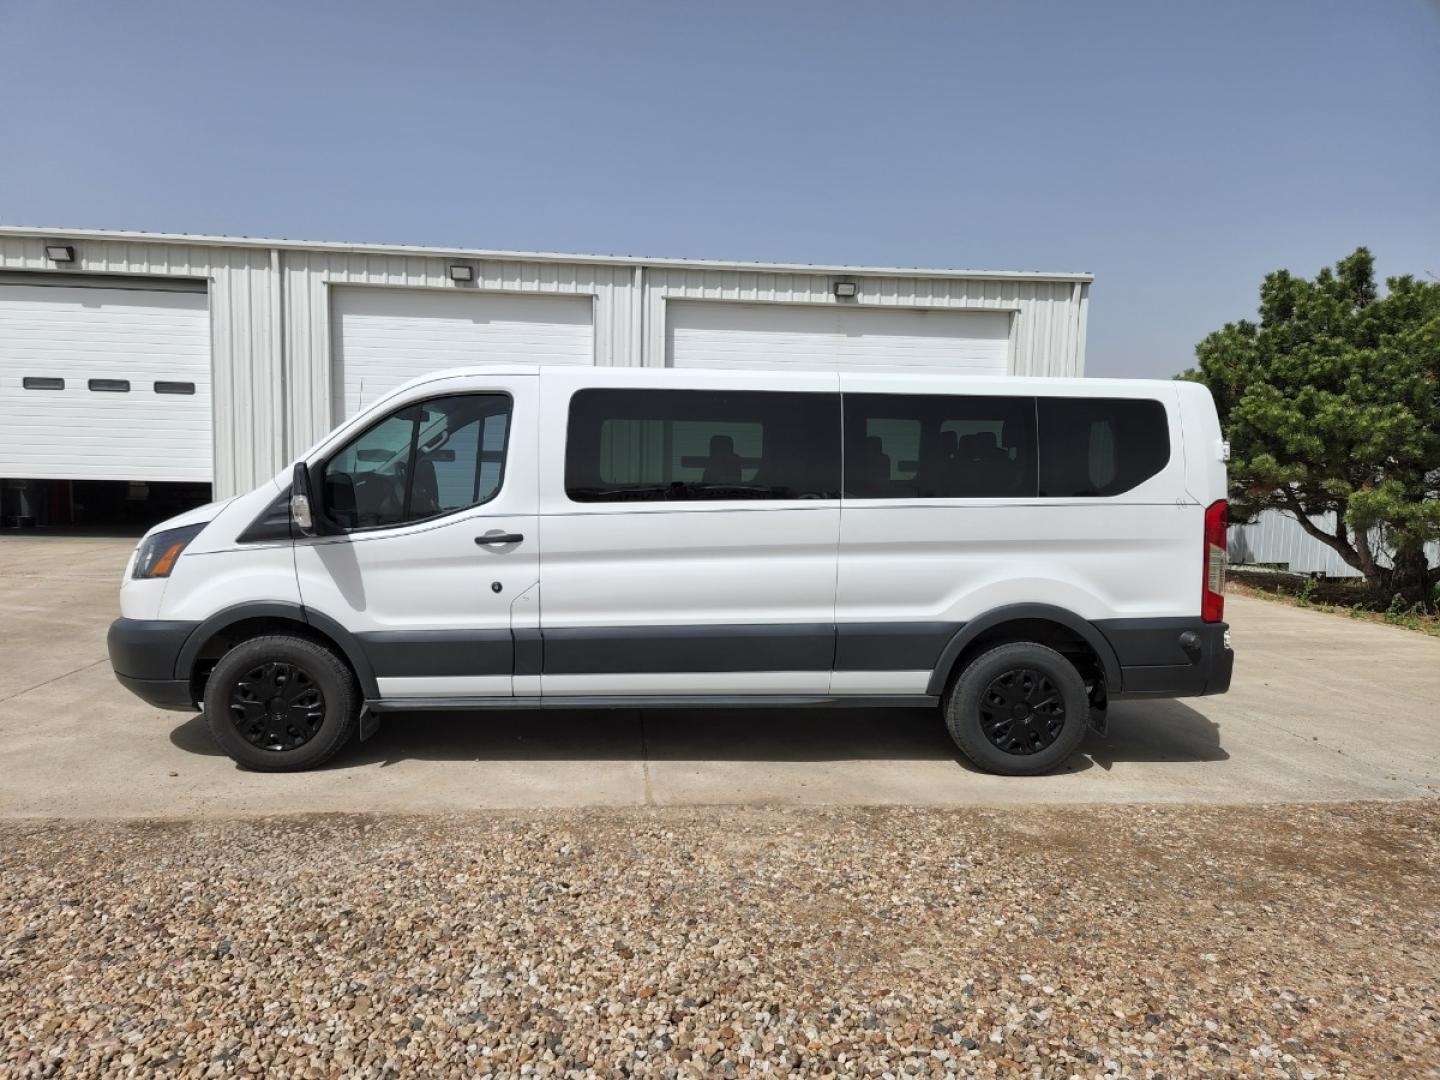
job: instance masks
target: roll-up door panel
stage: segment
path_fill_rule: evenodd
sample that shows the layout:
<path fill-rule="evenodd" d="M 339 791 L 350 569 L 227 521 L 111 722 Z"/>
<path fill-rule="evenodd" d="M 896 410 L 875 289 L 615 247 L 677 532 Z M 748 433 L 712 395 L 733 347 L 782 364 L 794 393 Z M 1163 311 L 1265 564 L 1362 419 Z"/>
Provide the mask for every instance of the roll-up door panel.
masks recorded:
<path fill-rule="evenodd" d="M 523 295 L 474 291 L 339 287 L 333 292 L 333 408 L 336 421 L 351 415 L 408 380 L 429 372 L 490 362 L 517 364 L 593 364 L 593 300 L 587 295 Z"/>
<path fill-rule="evenodd" d="M 212 430 L 209 324 L 205 292 L 2 283 L 0 287 L 0 477 L 208 482 L 212 476 Z"/>
<path fill-rule="evenodd" d="M 806 305 L 762 304 L 668 300 L 666 326 L 667 364 L 676 367 L 705 367 L 855 369 L 925 370 L 991 375 L 1007 373 L 1010 312 L 1000 311 L 923 310 Z"/>

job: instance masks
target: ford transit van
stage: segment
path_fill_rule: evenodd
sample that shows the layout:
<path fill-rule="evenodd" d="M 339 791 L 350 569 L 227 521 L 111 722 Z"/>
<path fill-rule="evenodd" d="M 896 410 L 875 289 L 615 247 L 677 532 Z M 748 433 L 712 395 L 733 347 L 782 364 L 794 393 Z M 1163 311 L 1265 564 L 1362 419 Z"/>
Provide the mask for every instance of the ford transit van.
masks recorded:
<path fill-rule="evenodd" d="M 217 743 L 246 768 L 287 771 L 317 766 L 391 713 L 564 707 L 930 706 L 974 764 L 997 773 L 1035 774 L 1061 766 L 1114 699 L 1214 694 L 1229 688 L 1233 659 L 1224 613 L 1226 451 L 1209 391 L 1189 382 L 988 378 L 902 373 L 483 367 L 413 380 L 341 425 L 285 472 L 250 493 L 167 520 L 142 538 L 127 567 L 108 650 L 119 681 L 154 706 L 203 711 Z"/>

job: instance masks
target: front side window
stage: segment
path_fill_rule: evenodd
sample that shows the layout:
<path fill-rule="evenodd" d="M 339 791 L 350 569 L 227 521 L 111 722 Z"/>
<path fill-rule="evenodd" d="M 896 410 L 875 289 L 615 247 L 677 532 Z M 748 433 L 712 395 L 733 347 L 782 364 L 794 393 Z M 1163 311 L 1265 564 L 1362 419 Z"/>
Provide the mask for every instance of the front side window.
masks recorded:
<path fill-rule="evenodd" d="M 1170 459 L 1168 420 L 1164 405 L 1156 400 L 1101 398 L 1039 398 L 1037 406 L 1040 431 L 1040 460 L 1039 485 L 1041 497 L 1084 497 L 1113 496 L 1130 490 L 1161 471 Z"/>
<path fill-rule="evenodd" d="M 1033 497 L 1037 486 L 1033 397 L 876 394 L 844 394 L 845 490 L 846 497 L 889 499 Z"/>
<path fill-rule="evenodd" d="M 579 502 L 684 501 L 743 499 L 785 500 L 838 497 L 840 484 L 838 394 L 796 392 L 614 389 L 579 390 L 571 400 L 567 437 L 565 481 L 567 496 Z"/>
<path fill-rule="evenodd" d="M 325 513 L 346 531 L 378 528 L 420 521 L 487 502 L 499 492 L 503 477 L 511 404 L 508 394 L 469 394 L 431 400 L 403 408 L 372 425 L 335 453 L 323 466 L 321 480 Z"/>

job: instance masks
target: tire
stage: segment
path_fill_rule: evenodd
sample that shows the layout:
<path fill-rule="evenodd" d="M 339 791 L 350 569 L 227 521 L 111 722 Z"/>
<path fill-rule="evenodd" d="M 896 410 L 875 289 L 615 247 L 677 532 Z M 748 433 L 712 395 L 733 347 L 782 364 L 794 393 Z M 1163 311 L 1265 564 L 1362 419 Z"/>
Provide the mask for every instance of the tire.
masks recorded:
<path fill-rule="evenodd" d="M 332 650 L 309 639 L 290 635 L 267 635 L 243 642 L 225 654 L 210 674 L 204 694 L 204 712 L 212 737 L 233 760 L 246 769 L 268 772 L 297 771 L 320 766 L 351 740 L 357 728 L 361 699 L 353 674 Z"/>
<path fill-rule="evenodd" d="M 1034 642 L 1019 642 L 994 646 L 971 661 L 951 687 L 945 703 L 945 723 L 954 742 L 970 761 L 985 771 L 1005 775 L 1036 775 L 1056 769 L 1071 757 L 1086 734 L 1090 707 L 1084 682 L 1077 670 L 1057 651 Z"/>

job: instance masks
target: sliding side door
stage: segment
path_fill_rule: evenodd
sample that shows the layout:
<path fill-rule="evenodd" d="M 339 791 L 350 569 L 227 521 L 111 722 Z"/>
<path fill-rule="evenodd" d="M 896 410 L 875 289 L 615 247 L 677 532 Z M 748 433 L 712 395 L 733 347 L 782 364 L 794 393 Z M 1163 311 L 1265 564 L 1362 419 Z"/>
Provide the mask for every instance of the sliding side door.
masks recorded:
<path fill-rule="evenodd" d="M 543 425 L 556 436 L 543 440 L 541 489 L 541 623 L 544 642 L 541 692 L 546 698 L 599 695 L 815 695 L 828 693 L 833 656 L 836 549 L 839 535 L 840 405 L 835 374 L 798 373 L 751 391 L 743 378 L 716 372 L 667 372 L 663 383 L 647 373 L 618 374 L 597 384 L 594 376 L 550 369 L 541 374 Z"/>

